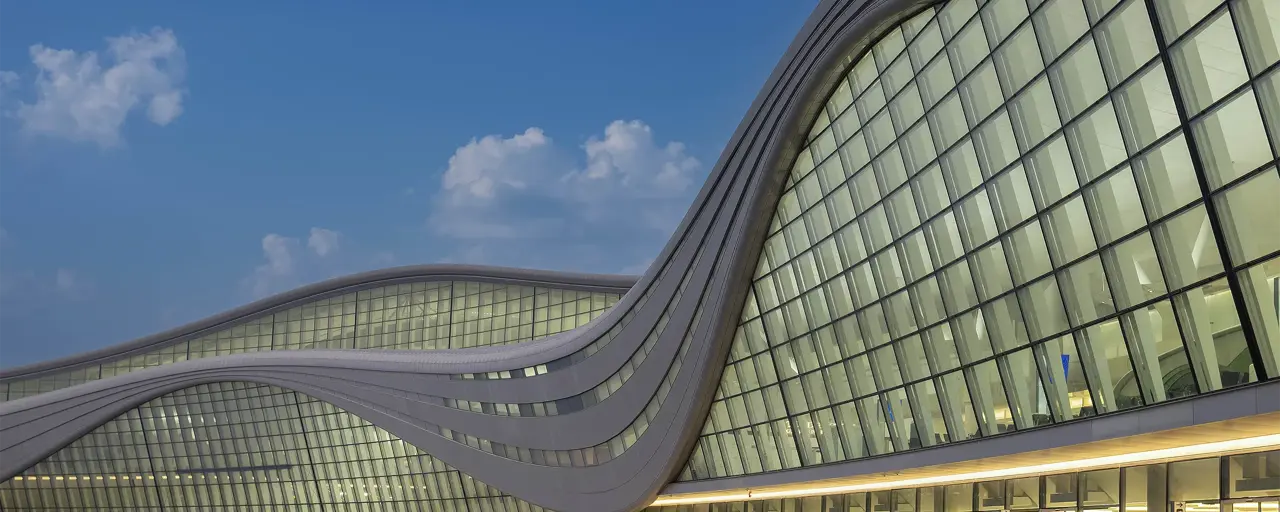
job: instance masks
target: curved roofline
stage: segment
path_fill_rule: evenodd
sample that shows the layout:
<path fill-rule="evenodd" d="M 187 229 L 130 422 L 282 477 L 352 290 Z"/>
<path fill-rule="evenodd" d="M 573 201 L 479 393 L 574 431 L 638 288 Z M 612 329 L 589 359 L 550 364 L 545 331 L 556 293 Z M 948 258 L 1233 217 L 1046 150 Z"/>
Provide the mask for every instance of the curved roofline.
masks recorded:
<path fill-rule="evenodd" d="M 198 320 L 154 334 L 87 352 L 0 370 L 0 380 L 33 377 L 107 359 L 113 359 L 137 351 L 158 347 L 242 320 L 334 295 L 385 285 L 416 278 L 429 278 L 428 280 L 461 280 L 532 286 L 544 286 L 575 290 L 625 293 L 635 285 L 640 276 L 583 273 L 463 264 L 422 264 L 394 267 L 346 275 L 306 285 L 280 293 Z"/>

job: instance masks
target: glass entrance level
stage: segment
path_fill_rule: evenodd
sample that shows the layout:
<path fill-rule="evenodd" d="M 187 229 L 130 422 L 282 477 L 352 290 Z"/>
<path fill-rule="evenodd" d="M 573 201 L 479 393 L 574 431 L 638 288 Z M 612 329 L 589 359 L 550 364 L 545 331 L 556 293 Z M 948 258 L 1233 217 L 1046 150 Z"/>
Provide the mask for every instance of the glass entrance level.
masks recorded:
<path fill-rule="evenodd" d="M 1280 450 L 1269 451 L 1088 471 L 937 486 L 797 498 L 651 507 L 648 512 L 1012 512 L 1280 512 Z"/>
<path fill-rule="evenodd" d="M 1280 509 L 1280 498 L 1250 498 L 1241 500 L 1206 501 L 1181 503 L 1172 503 L 1172 510 L 1184 512 L 1275 512 Z"/>

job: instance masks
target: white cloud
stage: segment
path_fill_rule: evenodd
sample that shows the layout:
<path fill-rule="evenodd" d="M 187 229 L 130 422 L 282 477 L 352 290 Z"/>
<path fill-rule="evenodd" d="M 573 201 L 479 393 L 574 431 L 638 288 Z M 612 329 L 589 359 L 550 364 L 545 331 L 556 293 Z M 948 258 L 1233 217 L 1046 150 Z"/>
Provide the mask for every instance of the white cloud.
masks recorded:
<path fill-rule="evenodd" d="M 319 256 L 323 257 L 338 250 L 340 233 L 332 230 L 316 227 L 310 229 L 310 235 L 308 239 L 308 247 Z"/>
<path fill-rule="evenodd" d="M 656 193 L 681 192 L 690 185 L 690 176 L 700 168 L 700 163 L 694 158 L 686 155 L 684 144 L 673 141 L 661 147 L 654 143 L 650 127 L 638 120 L 627 121 L 617 120 L 606 127 L 604 139 L 591 137 L 583 147 L 587 156 L 587 164 L 585 170 L 574 175 L 580 180 L 593 181 L 615 179 L 619 185 L 633 188 L 645 193 Z"/>
<path fill-rule="evenodd" d="M 487 135 L 458 148 L 449 160 L 427 224 L 435 234 L 454 239 L 450 261 L 465 255 L 486 254 L 485 263 L 552 266 L 586 270 L 596 265 L 583 259 L 601 260 L 599 271 L 616 271 L 617 259 L 635 261 L 652 256 L 689 206 L 692 182 L 701 177 L 702 165 L 678 142 L 657 143 L 651 128 L 640 120 L 617 120 L 576 148 L 558 147 L 541 129 L 532 127 L 514 136 Z M 527 259 L 545 255 L 545 263 Z"/>
<path fill-rule="evenodd" d="M 351 272 L 360 268 L 351 266 L 349 261 L 344 261 L 343 255 L 339 250 L 345 235 L 337 231 L 320 227 L 312 227 L 304 242 L 301 238 L 274 233 L 267 234 L 261 240 L 262 261 L 245 280 L 245 286 L 253 296 L 259 298 L 295 287 L 307 281 L 321 279 Z"/>
<path fill-rule="evenodd" d="M 25 132 L 82 142 L 91 142 L 103 147 L 117 146 L 121 140 L 120 130 L 134 109 L 145 108 L 147 117 L 152 123 L 162 126 L 169 124 L 183 113 L 185 62 L 184 52 L 171 30 L 157 28 L 146 34 L 135 33 L 107 39 L 107 52 L 101 58 L 97 52 L 53 49 L 37 43 L 29 48 L 31 59 L 40 72 L 35 79 L 36 99 L 34 103 L 20 103 L 17 115 Z"/>
<path fill-rule="evenodd" d="M 442 188 L 459 200 L 479 199 L 486 200 L 494 198 L 498 188 L 524 189 L 530 184 L 526 181 L 529 177 L 522 168 L 523 160 L 529 158 L 551 142 L 538 127 L 530 127 L 523 133 L 504 139 L 499 136 L 490 135 L 478 140 L 474 139 L 457 150 L 450 160 L 442 181 Z"/>
<path fill-rule="evenodd" d="M 663 146 L 655 143 L 650 127 L 638 120 L 627 121 L 617 120 L 606 126 L 604 138 L 592 137 L 582 146 L 586 157 L 586 166 L 563 177 L 584 217 L 591 221 L 667 232 L 675 226 L 689 205 L 686 196 L 695 176 L 701 177 L 702 165 L 697 159 L 687 155 L 684 144 L 672 141 Z"/>
<path fill-rule="evenodd" d="M 295 265 L 294 261 L 299 242 L 296 238 L 287 237 L 271 232 L 262 238 L 261 246 L 265 262 L 254 269 L 253 275 L 250 279 L 253 295 L 260 297 L 265 296 L 292 281 Z"/>
<path fill-rule="evenodd" d="M 507 217 L 502 212 L 513 197 L 542 198 L 548 193 L 547 186 L 556 179 L 555 169 L 562 165 L 549 138 L 536 126 L 509 138 L 494 135 L 472 140 L 454 152 L 441 179 L 440 193 L 435 197 L 435 208 L 429 221 L 431 226 L 438 234 L 461 239 L 503 239 L 529 237 L 555 227 L 557 223 L 552 220 L 526 216 Z"/>

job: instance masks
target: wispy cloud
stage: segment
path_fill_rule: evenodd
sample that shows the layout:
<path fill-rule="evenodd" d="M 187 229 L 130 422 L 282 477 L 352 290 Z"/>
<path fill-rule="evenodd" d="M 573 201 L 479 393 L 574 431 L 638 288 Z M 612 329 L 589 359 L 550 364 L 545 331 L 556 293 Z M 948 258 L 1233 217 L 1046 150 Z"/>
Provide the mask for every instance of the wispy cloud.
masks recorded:
<path fill-rule="evenodd" d="M 325 268 L 321 261 L 330 259 L 338 253 L 343 235 L 339 231 L 318 227 L 312 227 L 304 247 L 301 239 L 276 233 L 269 233 L 262 238 L 260 245 L 263 260 L 246 279 L 245 283 L 254 297 L 262 297 L 294 287 L 309 279 L 329 277 L 335 272 L 332 268 Z"/>
<path fill-rule="evenodd" d="M 249 282 L 254 296 L 262 297 L 268 295 L 281 286 L 292 280 L 294 276 L 294 259 L 299 243 L 298 239 L 284 236 L 274 233 L 269 233 L 262 238 L 261 248 L 265 262 L 255 268 L 254 272 Z"/>
<path fill-rule="evenodd" d="M 693 183 L 703 176 L 703 165 L 679 142 L 658 143 L 650 126 L 639 120 L 617 120 L 576 148 L 559 147 L 544 131 L 534 126 L 514 136 L 487 135 L 458 148 L 449 160 L 427 221 L 429 229 L 454 247 L 448 260 L 462 260 L 462 256 L 481 257 L 479 263 L 546 266 L 617 272 L 620 261 L 636 261 L 651 257 L 688 207 Z"/>
<path fill-rule="evenodd" d="M 101 57 L 98 52 L 50 48 L 38 43 L 29 48 L 30 59 L 38 70 L 34 79 L 35 99 L 33 103 L 21 102 L 15 114 L 26 133 L 95 144 L 105 148 L 119 145 L 122 140 L 121 129 L 132 112 L 141 109 L 152 123 L 164 127 L 182 114 L 185 95 L 185 54 L 172 30 L 157 28 L 147 33 L 133 33 L 107 39 L 107 52 Z M 0 72 L 0 86 L 9 91 L 20 79 L 13 71 Z"/>
<path fill-rule="evenodd" d="M 337 251 L 339 247 L 339 232 L 323 228 L 313 227 L 310 232 L 308 240 L 308 247 L 317 255 L 323 257 Z"/>

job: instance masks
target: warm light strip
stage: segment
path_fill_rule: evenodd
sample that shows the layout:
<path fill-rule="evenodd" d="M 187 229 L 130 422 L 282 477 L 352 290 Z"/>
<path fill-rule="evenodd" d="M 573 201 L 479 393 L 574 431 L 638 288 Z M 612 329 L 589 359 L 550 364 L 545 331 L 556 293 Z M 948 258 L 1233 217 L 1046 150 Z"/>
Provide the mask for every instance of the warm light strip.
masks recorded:
<path fill-rule="evenodd" d="M 1010 478 L 1079 471 L 1109 467 L 1144 464 L 1161 460 L 1193 458 L 1217 453 L 1267 449 L 1280 446 L 1280 433 L 1261 436 L 1232 440 L 1077 460 L 974 472 L 873 483 L 807 487 L 772 491 L 732 490 L 710 495 L 691 493 L 687 498 L 676 495 L 660 496 L 650 506 L 677 505 L 799 497 L 869 491 L 874 491 Z"/>

